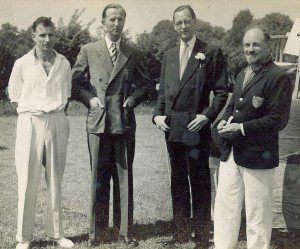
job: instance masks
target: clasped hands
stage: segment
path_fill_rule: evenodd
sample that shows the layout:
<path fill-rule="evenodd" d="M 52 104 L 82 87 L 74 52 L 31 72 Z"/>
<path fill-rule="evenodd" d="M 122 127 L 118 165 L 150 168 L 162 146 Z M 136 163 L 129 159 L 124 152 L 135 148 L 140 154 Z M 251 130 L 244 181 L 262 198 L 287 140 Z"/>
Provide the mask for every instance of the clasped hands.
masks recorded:
<path fill-rule="evenodd" d="M 90 100 L 89 105 L 90 103 L 90 107 L 95 107 L 99 106 L 100 108 L 104 108 L 104 106 L 100 100 L 96 97 L 94 97 Z M 134 107 L 135 102 L 133 97 L 128 97 L 124 103 L 123 104 L 124 109 L 126 107 Z"/>
<path fill-rule="evenodd" d="M 227 124 L 227 122 L 225 120 L 221 120 L 217 127 L 219 135 L 227 139 L 231 139 L 233 138 L 241 133 L 241 124 L 237 123 L 233 123 Z"/>
<path fill-rule="evenodd" d="M 209 120 L 206 116 L 201 114 L 197 114 L 195 118 L 187 125 L 187 130 L 191 132 L 195 132 L 201 130 L 203 126 L 205 126 L 209 121 Z M 170 128 L 169 127 L 165 122 L 166 116 L 158 115 L 154 117 L 154 121 L 158 128 L 163 131 L 169 131 Z"/>

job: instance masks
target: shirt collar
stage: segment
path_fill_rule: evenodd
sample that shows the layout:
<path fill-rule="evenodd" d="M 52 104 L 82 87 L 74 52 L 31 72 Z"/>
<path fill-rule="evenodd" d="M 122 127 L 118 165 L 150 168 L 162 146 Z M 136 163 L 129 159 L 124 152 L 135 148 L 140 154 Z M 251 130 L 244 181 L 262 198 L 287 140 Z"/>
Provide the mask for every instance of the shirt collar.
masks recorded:
<path fill-rule="evenodd" d="M 193 49 L 194 46 L 196 41 L 196 37 L 195 34 L 189 42 L 187 42 L 188 46 L 189 49 Z M 184 43 L 181 39 L 181 42 L 180 47 L 183 48 L 184 48 L 184 47 L 186 43 Z"/>
<path fill-rule="evenodd" d="M 116 43 L 117 48 L 120 49 L 120 44 L 121 38 L 116 42 L 112 42 L 109 38 L 107 34 L 106 33 L 105 38 L 106 44 L 108 49 L 110 49 L 113 43 Z"/>
<path fill-rule="evenodd" d="M 268 56 L 268 58 L 260 63 L 261 64 L 255 65 L 249 65 L 248 68 L 252 70 L 256 73 L 259 71 L 260 71 L 261 68 L 271 60 L 272 60 L 271 56 Z"/>
<path fill-rule="evenodd" d="M 29 54 L 33 56 L 35 60 L 36 58 L 37 60 L 36 53 L 36 47 L 33 48 L 33 49 L 29 51 Z M 58 53 L 53 49 L 55 56 L 55 58 L 62 59 L 66 58 L 64 57 L 66 56 L 62 56 L 64 55 Z"/>

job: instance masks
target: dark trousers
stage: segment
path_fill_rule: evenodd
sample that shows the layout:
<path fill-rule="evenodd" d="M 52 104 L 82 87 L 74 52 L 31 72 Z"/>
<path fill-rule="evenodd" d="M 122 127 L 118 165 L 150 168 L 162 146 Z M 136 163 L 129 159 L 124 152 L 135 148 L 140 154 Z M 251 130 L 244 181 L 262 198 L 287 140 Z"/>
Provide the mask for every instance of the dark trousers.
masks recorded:
<path fill-rule="evenodd" d="M 133 198 L 133 165 L 135 150 L 135 132 L 131 132 L 126 134 L 125 135 L 127 151 L 127 155 L 128 175 L 128 227 L 129 233 L 133 233 L 133 211 L 134 207 Z M 113 197 L 114 195 L 113 203 L 114 217 L 113 215 L 114 227 L 118 228 L 120 225 L 120 204 L 119 195 L 118 193 L 119 189 L 117 185 L 114 185 L 114 192 Z"/>
<path fill-rule="evenodd" d="M 119 211 L 120 217 L 119 234 L 127 237 L 128 229 L 128 176 L 126 140 L 124 135 L 96 134 L 88 133 L 88 142 L 90 157 L 92 175 L 91 188 L 91 200 L 90 225 L 89 238 L 94 239 L 98 237 L 102 232 L 108 228 L 109 220 L 109 209 L 110 187 L 110 180 L 113 179 L 113 185 L 118 187 Z"/>
<path fill-rule="evenodd" d="M 176 235 L 180 236 L 183 235 L 188 236 L 192 228 L 195 233 L 195 239 L 198 241 L 204 241 L 208 243 L 209 237 L 210 214 L 211 200 L 211 189 L 209 163 L 208 164 L 209 154 L 209 145 L 203 144 L 205 145 L 188 146 L 182 143 L 167 142 L 167 146 L 171 167 L 171 189 L 173 212 L 173 218 L 176 230 Z M 192 200 L 192 206 L 193 218 L 191 221 L 191 198 Z"/>

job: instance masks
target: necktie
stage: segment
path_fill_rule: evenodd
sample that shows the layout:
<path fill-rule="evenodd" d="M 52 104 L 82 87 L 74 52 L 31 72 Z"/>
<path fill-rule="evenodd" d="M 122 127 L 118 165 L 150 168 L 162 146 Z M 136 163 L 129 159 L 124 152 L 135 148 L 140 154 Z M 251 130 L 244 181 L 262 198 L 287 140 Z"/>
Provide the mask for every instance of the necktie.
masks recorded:
<path fill-rule="evenodd" d="M 252 79 L 255 74 L 255 71 L 249 66 L 246 70 L 245 74 L 245 78 L 244 78 L 242 90 L 244 90 L 249 83 Z"/>
<path fill-rule="evenodd" d="M 116 43 L 112 43 L 112 52 L 111 57 L 113 65 L 115 65 L 117 59 L 118 53 L 118 49 Z"/>
<path fill-rule="evenodd" d="M 180 81 L 182 77 L 186 67 L 187 63 L 189 59 L 189 55 L 188 44 L 186 43 L 185 42 L 181 57 L 180 64 Z"/>

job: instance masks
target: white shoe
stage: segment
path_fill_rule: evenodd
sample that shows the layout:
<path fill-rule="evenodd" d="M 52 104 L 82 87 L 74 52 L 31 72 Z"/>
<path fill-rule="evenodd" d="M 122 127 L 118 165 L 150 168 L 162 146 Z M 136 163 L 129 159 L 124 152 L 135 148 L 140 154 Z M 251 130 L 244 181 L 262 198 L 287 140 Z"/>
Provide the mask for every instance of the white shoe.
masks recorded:
<path fill-rule="evenodd" d="M 29 249 L 30 242 L 19 242 L 16 247 L 16 249 Z"/>
<path fill-rule="evenodd" d="M 73 248 L 75 245 L 72 241 L 64 237 L 62 237 L 59 239 L 48 238 L 49 241 L 52 241 L 58 243 L 59 246 L 63 248 Z"/>

